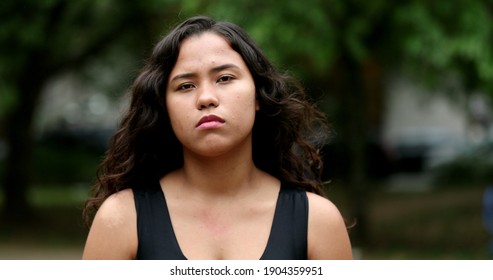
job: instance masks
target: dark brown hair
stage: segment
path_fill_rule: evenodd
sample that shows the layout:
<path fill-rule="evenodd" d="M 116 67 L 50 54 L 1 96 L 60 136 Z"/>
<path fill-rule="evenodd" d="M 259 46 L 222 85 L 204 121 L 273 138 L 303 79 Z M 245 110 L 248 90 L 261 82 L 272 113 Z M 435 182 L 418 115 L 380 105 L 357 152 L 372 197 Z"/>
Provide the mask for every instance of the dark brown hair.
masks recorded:
<path fill-rule="evenodd" d="M 136 79 L 131 89 L 131 103 L 110 143 L 109 148 L 98 170 L 98 178 L 92 189 L 92 196 L 87 200 L 84 211 L 85 222 L 89 225 L 95 212 L 107 197 L 123 189 L 143 187 L 158 180 L 170 171 L 180 168 L 183 164 L 182 147 L 171 127 L 165 103 L 165 94 L 169 76 L 177 60 L 181 44 L 186 38 L 206 32 L 212 32 L 223 37 L 235 51 L 241 55 L 253 77 L 260 109 L 257 113 L 253 129 L 253 159 L 256 166 L 283 181 L 286 185 L 299 187 L 318 194 L 322 194 L 322 161 L 318 151 L 325 143 L 328 133 L 324 117 L 306 97 L 303 89 L 296 80 L 276 70 L 249 36 L 238 26 L 228 22 L 217 22 L 207 17 L 197 16 L 182 22 L 156 45 L 149 59 Z"/>

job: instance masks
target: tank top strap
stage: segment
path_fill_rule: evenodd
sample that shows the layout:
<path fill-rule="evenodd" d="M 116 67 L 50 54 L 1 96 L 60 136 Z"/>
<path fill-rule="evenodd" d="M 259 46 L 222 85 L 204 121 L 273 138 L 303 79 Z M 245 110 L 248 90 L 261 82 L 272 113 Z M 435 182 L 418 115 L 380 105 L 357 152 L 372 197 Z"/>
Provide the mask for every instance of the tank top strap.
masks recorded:
<path fill-rule="evenodd" d="M 308 199 L 305 191 L 300 189 L 282 185 L 280 191 L 276 207 L 274 219 L 268 243 L 265 251 L 261 259 L 281 260 L 290 259 L 307 260 L 307 242 L 308 220 Z"/>
<path fill-rule="evenodd" d="M 137 259 L 157 259 L 184 260 L 186 259 L 180 249 L 174 232 L 165 198 L 159 183 L 157 182 L 145 188 L 133 188 L 135 205 L 137 214 L 138 248 Z"/>

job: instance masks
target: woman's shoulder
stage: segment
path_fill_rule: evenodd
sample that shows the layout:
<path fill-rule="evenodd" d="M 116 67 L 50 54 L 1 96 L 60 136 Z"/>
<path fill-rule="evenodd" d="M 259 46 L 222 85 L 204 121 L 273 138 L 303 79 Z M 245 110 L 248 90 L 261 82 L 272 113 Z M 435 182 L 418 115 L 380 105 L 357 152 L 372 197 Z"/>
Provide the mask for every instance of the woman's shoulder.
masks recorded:
<path fill-rule="evenodd" d="M 124 189 L 109 196 L 103 203 L 96 214 L 97 219 L 99 215 L 99 219 L 106 223 L 106 222 L 111 224 L 120 223 L 124 222 L 123 218 L 128 218 L 129 214 L 135 213 L 134 198 L 132 189 Z"/>
<path fill-rule="evenodd" d="M 307 192 L 307 195 L 309 207 L 309 219 L 318 226 L 316 228 L 324 227 L 328 229 L 334 228 L 338 228 L 342 226 L 345 228 L 345 223 L 343 218 L 337 206 L 333 202 L 326 198 L 317 194 L 311 192 Z"/>
<path fill-rule="evenodd" d="M 309 202 L 310 210 L 315 214 L 338 219 L 341 215 L 337 207 L 333 202 L 326 198 L 320 195 L 311 192 L 307 192 L 307 197 Z"/>
<path fill-rule="evenodd" d="M 136 226 L 136 216 L 133 198 L 133 193 L 131 189 L 125 189 L 111 195 L 106 199 L 98 210 L 96 214 L 89 233 L 83 255 L 83 259 L 128 259 L 135 258 L 137 245 Z"/>
<path fill-rule="evenodd" d="M 307 191 L 307 195 L 309 203 L 309 218 L 308 241 L 308 247 L 309 251 L 308 257 L 311 259 L 348 259 L 352 258 L 351 247 L 345 222 L 339 210 L 333 202 L 319 195 Z"/>

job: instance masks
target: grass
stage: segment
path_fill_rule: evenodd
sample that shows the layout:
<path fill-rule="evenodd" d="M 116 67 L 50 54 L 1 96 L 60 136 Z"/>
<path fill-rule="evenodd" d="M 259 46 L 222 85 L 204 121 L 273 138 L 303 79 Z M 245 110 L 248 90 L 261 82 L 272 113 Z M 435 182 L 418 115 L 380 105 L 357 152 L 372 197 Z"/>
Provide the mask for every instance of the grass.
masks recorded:
<path fill-rule="evenodd" d="M 368 210 L 370 238 L 371 242 L 362 249 L 362 259 L 382 259 L 386 260 L 397 259 L 486 259 L 490 258 L 487 248 L 490 237 L 483 228 L 482 221 L 482 187 L 470 187 L 461 189 L 442 189 L 434 191 L 415 193 L 399 193 L 377 192 L 372 195 Z"/>
<path fill-rule="evenodd" d="M 369 199 L 368 208 L 370 243 L 358 248 L 358 257 L 364 259 L 394 260 L 427 259 L 469 259 L 473 260 L 489 258 L 487 247 L 490 237 L 482 228 L 481 211 L 482 187 L 469 187 L 460 189 L 441 189 L 434 191 L 414 193 L 404 193 L 375 191 Z M 82 205 L 87 189 L 78 185 L 68 188 L 54 186 L 50 187 L 35 187 L 31 193 L 31 201 L 37 212 L 36 219 L 25 223 L 21 228 L 0 224 L 0 259 L 76 259 L 80 258 L 87 231 L 82 225 L 81 217 Z M 328 194 L 345 213 L 348 199 L 336 189 Z"/>

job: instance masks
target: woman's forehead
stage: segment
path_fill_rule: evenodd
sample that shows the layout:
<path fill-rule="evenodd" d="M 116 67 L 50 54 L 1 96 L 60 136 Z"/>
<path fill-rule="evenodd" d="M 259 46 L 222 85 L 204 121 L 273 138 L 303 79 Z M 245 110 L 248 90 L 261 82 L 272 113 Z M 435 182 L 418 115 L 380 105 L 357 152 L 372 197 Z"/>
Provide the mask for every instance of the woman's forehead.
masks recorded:
<path fill-rule="evenodd" d="M 234 64 L 241 68 L 247 66 L 240 54 L 233 49 L 225 38 L 212 32 L 207 32 L 187 38 L 182 43 L 179 50 L 179 55 L 171 73 L 172 77 L 176 72 L 187 71 L 194 71 L 205 70 L 205 68 L 213 68 L 219 65 L 230 64 Z"/>

